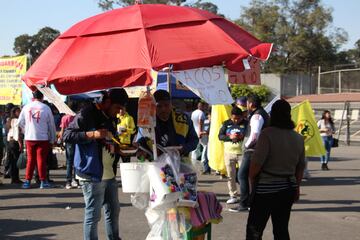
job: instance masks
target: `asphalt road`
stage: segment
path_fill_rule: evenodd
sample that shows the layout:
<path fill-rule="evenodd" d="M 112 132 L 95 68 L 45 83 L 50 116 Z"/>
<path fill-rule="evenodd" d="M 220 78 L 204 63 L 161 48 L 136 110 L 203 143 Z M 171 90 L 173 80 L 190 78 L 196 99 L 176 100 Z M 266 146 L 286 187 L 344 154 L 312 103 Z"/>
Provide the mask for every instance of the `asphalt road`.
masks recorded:
<path fill-rule="evenodd" d="M 329 165 L 330 171 L 321 171 L 318 159 L 312 159 L 309 163 L 309 167 L 312 177 L 303 183 L 301 190 L 301 200 L 293 206 L 289 227 L 291 239 L 305 240 L 309 239 L 322 240 L 360 240 L 360 148 L 342 146 L 332 151 L 333 158 Z M 0 188 L 0 239 L 36 239 L 40 240 L 51 239 L 61 239 L 68 240 L 82 239 L 83 203 L 81 189 L 72 189 L 68 190 L 64 188 L 65 170 L 52 170 L 52 175 L 58 188 L 48 189 L 43 189 L 34 188 L 26 190 L 22 189 L 18 186 L 9 184 L 8 178 L 3 180 L 4 184 Z M 218 176 L 212 175 L 210 176 L 200 176 L 199 189 L 215 192 L 224 207 L 223 214 L 223 222 L 217 225 L 213 225 L 212 238 L 217 240 L 226 239 L 245 239 L 247 212 L 239 213 L 231 213 L 227 211 L 228 207 L 225 202 L 228 198 L 226 180 L 220 180 Z M 133 208 L 130 202 L 130 195 L 119 192 L 119 196 L 121 204 L 120 223 L 121 234 L 123 239 L 142 240 L 146 238 L 149 228 L 143 211 Z M 272 234 L 271 221 L 268 222 L 263 239 L 273 239 Z M 105 239 L 103 219 L 99 225 L 99 233 L 100 239 Z M 23 177 L 24 171 L 20 171 Z"/>

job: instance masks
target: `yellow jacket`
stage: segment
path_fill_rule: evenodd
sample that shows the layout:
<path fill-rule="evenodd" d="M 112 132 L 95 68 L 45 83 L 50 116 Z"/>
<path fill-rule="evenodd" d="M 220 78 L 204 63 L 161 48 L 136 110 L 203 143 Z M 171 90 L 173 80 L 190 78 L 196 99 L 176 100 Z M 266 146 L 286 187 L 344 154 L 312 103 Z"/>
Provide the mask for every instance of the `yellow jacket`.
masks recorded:
<path fill-rule="evenodd" d="M 119 135 L 119 139 L 121 144 L 127 144 L 127 145 L 131 144 L 131 135 L 133 135 L 135 133 L 136 129 L 136 127 L 132 116 L 131 116 L 126 112 L 124 116 L 120 116 L 118 113 L 117 117 L 119 120 L 119 124 L 118 122 L 117 128 Z M 127 129 L 124 132 L 120 131 L 122 127 L 123 128 Z"/>

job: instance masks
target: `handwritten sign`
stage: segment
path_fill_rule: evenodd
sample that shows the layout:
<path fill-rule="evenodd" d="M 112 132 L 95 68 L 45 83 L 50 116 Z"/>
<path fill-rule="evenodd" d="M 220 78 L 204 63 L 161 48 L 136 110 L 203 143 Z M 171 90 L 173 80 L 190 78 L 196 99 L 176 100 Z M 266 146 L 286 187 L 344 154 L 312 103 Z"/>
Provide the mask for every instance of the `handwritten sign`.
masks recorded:
<path fill-rule="evenodd" d="M 223 67 L 219 66 L 215 66 L 211 68 L 200 68 L 188 70 L 181 71 L 177 71 L 172 73 L 176 78 L 178 80 L 197 95 L 201 98 L 208 103 L 212 105 L 223 104 L 230 104 L 234 101 L 231 96 L 226 81 Z"/>
<path fill-rule="evenodd" d="M 250 69 L 246 69 L 242 72 L 233 72 L 229 70 L 227 72 L 228 78 L 228 82 L 231 84 L 242 84 L 255 85 L 259 85 L 261 84 L 260 77 L 260 61 L 254 58 L 252 58 L 248 60 L 249 66 L 250 64 Z"/>

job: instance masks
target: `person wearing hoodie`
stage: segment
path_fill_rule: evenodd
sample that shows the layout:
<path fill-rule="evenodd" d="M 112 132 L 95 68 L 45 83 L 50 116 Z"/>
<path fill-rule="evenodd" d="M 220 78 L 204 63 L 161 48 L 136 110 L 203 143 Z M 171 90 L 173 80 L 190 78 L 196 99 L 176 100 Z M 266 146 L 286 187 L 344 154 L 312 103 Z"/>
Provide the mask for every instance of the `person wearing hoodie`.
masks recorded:
<path fill-rule="evenodd" d="M 128 100 L 128 96 L 124 89 L 112 89 L 107 92 L 104 92 L 101 100 L 97 103 L 93 103 L 83 107 L 74 119 L 64 131 L 63 138 L 65 142 L 77 144 L 75 146 L 74 164 L 76 177 L 79 181 L 82 188 L 85 204 L 85 208 L 83 232 L 85 240 L 89 240 L 98 239 L 97 225 L 101 217 L 101 209 L 104 208 L 105 218 L 105 226 L 107 239 L 120 239 L 119 234 L 119 216 L 120 208 L 118 196 L 118 186 L 115 173 L 113 169 L 113 163 L 115 159 L 116 147 L 112 140 L 116 134 L 116 116 L 119 112 L 121 108 L 125 106 Z"/>

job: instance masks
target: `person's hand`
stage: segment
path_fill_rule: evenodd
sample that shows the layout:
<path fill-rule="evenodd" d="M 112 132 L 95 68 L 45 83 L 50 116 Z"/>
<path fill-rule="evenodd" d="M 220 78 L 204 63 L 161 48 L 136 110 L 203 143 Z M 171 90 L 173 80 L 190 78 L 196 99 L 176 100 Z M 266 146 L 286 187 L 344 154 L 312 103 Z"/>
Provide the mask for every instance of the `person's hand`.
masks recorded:
<path fill-rule="evenodd" d="M 234 141 L 235 140 L 237 140 L 237 135 L 235 134 L 230 134 L 229 138 Z"/>
<path fill-rule="evenodd" d="M 117 149 L 115 145 L 114 144 L 110 144 L 109 147 L 109 151 L 111 154 L 118 153 L 118 151 L 116 151 Z"/>
<path fill-rule="evenodd" d="M 328 135 L 332 135 L 333 133 L 332 129 L 331 128 L 327 128 L 326 133 Z"/>
<path fill-rule="evenodd" d="M 22 152 L 23 150 L 23 141 L 18 141 L 19 147 L 19 151 Z"/>
<path fill-rule="evenodd" d="M 244 134 L 240 133 L 238 134 L 237 135 L 239 141 L 240 141 L 244 139 Z"/>
<path fill-rule="evenodd" d="M 85 134 L 89 137 L 87 138 L 94 139 L 102 139 L 106 138 L 108 134 L 108 130 L 106 129 L 99 129 L 97 130 L 88 132 Z"/>
<path fill-rule="evenodd" d="M 108 135 L 108 130 L 106 129 L 98 129 L 100 130 L 96 130 L 94 133 L 94 138 L 97 139 L 102 139 L 107 137 Z"/>
<path fill-rule="evenodd" d="M 300 188 L 299 185 L 296 189 L 295 195 L 294 198 L 294 202 L 297 202 L 299 200 L 300 194 Z"/>

